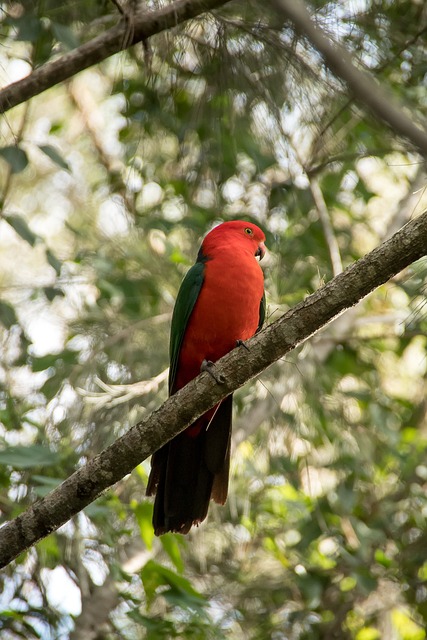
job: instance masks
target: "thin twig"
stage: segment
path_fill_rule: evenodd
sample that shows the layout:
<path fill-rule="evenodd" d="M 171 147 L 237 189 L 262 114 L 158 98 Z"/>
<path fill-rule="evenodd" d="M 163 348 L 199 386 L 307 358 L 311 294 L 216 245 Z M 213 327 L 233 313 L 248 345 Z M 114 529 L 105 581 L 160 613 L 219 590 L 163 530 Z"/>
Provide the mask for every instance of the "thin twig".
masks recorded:
<path fill-rule="evenodd" d="M 386 231 L 383 235 L 381 239 L 385 240 L 389 237 L 405 224 L 414 214 L 415 209 L 422 199 L 426 191 L 427 185 L 427 177 L 424 164 L 420 164 L 417 170 L 416 174 L 405 195 L 397 204 L 395 213 L 387 227 Z"/>
<path fill-rule="evenodd" d="M 339 247 L 331 222 L 328 210 L 320 187 L 317 178 L 313 177 L 309 177 L 309 187 L 322 225 L 325 238 L 328 248 L 331 260 L 332 268 L 334 276 L 337 276 L 343 269 Z"/>
<path fill-rule="evenodd" d="M 161 384 L 168 379 L 169 367 L 153 378 L 135 383 L 129 384 L 120 384 L 114 385 L 103 382 L 99 377 L 95 376 L 94 383 L 103 391 L 88 391 L 77 387 L 77 392 L 83 397 L 87 403 L 95 405 L 97 410 L 103 407 L 110 408 L 128 402 L 133 399 L 150 393 L 157 392 Z"/>
<path fill-rule="evenodd" d="M 136 212 L 134 202 L 129 196 L 127 187 L 122 177 L 122 172 L 124 168 L 121 161 L 118 169 L 116 165 L 118 161 L 110 157 L 104 146 L 102 136 L 95 124 L 97 110 L 97 106 L 92 97 L 89 91 L 86 90 L 84 83 L 79 84 L 76 88 L 75 79 L 67 85 L 68 94 L 81 117 L 84 126 L 87 131 L 97 153 L 100 161 L 110 176 L 114 175 L 114 180 L 117 192 L 119 193 L 127 210 L 132 213 Z"/>

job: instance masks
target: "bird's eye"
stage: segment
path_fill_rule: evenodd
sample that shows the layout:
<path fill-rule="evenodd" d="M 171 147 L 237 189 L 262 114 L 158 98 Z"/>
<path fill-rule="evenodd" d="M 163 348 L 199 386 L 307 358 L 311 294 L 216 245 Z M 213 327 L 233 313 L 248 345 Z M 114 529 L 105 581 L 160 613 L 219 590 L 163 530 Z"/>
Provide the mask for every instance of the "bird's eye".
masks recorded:
<path fill-rule="evenodd" d="M 250 228 L 248 227 L 244 229 L 244 233 L 250 236 L 254 235 L 253 234 L 253 230 Z"/>

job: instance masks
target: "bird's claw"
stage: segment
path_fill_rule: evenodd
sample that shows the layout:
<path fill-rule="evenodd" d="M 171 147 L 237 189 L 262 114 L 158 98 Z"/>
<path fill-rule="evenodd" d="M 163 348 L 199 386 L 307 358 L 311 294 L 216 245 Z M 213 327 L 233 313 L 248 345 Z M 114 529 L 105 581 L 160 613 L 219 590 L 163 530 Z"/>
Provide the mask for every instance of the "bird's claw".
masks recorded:
<path fill-rule="evenodd" d="M 221 374 L 216 373 L 215 369 L 215 365 L 216 364 L 211 361 L 204 359 L 201 366 L 201 372 L 206 372 L 219 384 L 224 384 L 225 382 L 225 377 Z"/>
<path fill-rule="evenodd" d="M 236 342 L 236 347 L 240 347 L 240 346 L 244 347 L 249 353 L 250 350 L 246 343 L 242 340 L 238 339 Z"/>

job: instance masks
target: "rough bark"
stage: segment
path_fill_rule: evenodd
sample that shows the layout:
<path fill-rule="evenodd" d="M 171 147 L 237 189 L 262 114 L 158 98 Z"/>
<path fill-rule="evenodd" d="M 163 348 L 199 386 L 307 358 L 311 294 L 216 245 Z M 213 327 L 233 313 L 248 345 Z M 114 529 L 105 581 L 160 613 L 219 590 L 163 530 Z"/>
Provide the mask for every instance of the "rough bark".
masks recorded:
<path fill-rule="evenodd" d="M 248 342 L 249 351 L 238 347 L 218 362 L 218 370 L 225 378 L 225 384 L 217 385 L 207 373 L 203 373 L 167 401 L 156 411 L 77 471 L 52 492 L 0 529 L 0 567 L 5 566 L 23 551 L 60 526 L 133 469 L 137 465 L 218 402 L 304 341 L 333 319 L 413 262 L 427 254 L 427 213 L 424 213 L 363 258 L 358 261 L 261 332 Z"/>

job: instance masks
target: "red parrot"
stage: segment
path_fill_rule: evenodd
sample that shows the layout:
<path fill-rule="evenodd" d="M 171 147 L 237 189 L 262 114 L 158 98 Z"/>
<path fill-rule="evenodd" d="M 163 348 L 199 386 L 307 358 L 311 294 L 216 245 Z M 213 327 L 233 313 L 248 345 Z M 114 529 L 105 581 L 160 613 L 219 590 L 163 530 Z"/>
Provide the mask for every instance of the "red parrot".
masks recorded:
<path fill-rule="evenodd" d="M 262 259 L 265 252 L 265 235 L 257 226 L 245 221 L 232 221 L 222 223 L 207 234 L 200 248 L 196 262 L 186 275 L 179 290 L 172 318 L 170 348 L 169 394 L 173 394 L 241 342 L 253 336 L 262 326 L 265 313 L 264 280 L 262 271 L 256 258 Z M 227 499 L 232 418 L 232 394 L 202 416 L 184 431 L 153 454 L 146 494 L 150 496 L 156 494 L 153 517 L 153 525 L 156 536 L 171 531 L 186 534 L 194 524 L 198 525 L 206 518 L 210 498 L 222 505 Z"/>

